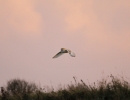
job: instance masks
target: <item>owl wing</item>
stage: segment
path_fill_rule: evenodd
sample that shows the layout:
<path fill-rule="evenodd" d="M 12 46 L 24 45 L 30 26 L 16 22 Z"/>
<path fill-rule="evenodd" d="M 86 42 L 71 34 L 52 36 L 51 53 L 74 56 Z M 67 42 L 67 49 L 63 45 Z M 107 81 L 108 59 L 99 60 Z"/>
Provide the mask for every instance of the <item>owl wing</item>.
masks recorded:
<path fill-rule="evenodd" d="M 56 58 L 64 54 L 63 52 L 60 52 L 56 54 L 53 58 Z"/>
<path fill-rule="evenodd" d="M 76 56 L 74 52 L 69 52 L 70 56 L 75 57 Z"/>

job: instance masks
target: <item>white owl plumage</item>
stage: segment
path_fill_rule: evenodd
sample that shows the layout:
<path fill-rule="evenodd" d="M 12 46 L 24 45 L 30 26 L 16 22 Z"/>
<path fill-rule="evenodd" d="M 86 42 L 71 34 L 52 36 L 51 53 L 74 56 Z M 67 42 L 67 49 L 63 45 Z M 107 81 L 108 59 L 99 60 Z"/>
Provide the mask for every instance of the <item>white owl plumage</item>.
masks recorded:
<path fill-rule="evenodd" d="M 71 57 L 75 57 L 76 56 L 75 53 L 70 50 L 69 50 L 65 48 L 61 48 L 61 51 L 56 54 L 53 58 L 56 58 L 62 55 L 62 54 L 69 53 Z"/>

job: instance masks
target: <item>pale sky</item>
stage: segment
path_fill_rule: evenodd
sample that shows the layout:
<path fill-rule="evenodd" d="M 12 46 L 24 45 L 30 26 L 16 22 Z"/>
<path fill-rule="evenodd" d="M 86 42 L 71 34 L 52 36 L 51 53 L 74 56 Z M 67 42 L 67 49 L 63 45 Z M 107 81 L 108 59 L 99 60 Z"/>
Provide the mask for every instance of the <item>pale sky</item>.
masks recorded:
<path fill-rule="evenodd" d="M 27 81 L 32 81 L 38 84 L 45 85 L 49 85 L 58 86 L 58 84 L 68 84 L 73 80 L 73 76 L 76 76 L 78 80 L 83 79 L 86 83 L 88 79 L 91 83 L 92 82 L 99 80 L 108 75 L 112 74 L 114 75 L 127 77 L 130 82 L 130 0 L 67 0 L 0 0 L 0 80 L 0 86 L 5 85 L 8 80 L 15 78 L 19 78 L 24 79 Z M 51 58 L 64 47 L 70 49 L 76 54 L 76 57 L 70 57 L 70 55 L 66 54 L 56 59 Z"/>

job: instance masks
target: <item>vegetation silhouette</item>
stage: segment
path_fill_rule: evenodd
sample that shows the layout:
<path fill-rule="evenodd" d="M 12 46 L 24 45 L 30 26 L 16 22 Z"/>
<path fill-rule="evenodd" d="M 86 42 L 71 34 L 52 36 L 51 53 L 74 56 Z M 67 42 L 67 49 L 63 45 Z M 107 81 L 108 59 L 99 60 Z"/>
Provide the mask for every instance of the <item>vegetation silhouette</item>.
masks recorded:
<path fill-rule="evenodd" d="M 109 80 L 105 79 L 100 80 L 102 81 L 95 82 L 92 84 L 87 85 L 83 80 L 80 80 L 80 82 L 77 81 L 75 77 L 73 77 L 73 78 L 75 82 L 76 83 L 67 85 L 67 87 L 63 89 L 62 88 L 56 91 L 53 90 L 49 92 L 44 91 L 44 88 L 40 88 L 34 83 L 19 79 L 13 79 L 7 82 L 7 86 L 5 87 L 1 87 L 1 91 L 0 100 L 130 100 L 130 83 L 126 82 L 123 77 L 121 78 L 116 77 L 112 75 L 110 75 L 109 78 Z"/>

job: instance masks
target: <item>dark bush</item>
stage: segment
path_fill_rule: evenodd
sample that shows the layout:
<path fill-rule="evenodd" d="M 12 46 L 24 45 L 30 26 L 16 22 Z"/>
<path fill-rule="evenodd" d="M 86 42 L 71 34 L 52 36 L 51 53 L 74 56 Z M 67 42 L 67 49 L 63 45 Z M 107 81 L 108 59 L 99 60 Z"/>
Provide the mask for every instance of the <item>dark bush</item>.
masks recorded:
<path fill-rule="evenodd" d="M 16 79 L 14 79 L 7 82 L 7 93 L 11 96 L 12 96 L 18 99 L 26 98 L 26 100 L 27 100 L 28 96 L 33 93 L 35 93 L 38 88 L 37 87 L 35 84 L 36 83 L 31 83 L 27 82 L 24 80 Z"/>

